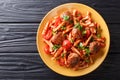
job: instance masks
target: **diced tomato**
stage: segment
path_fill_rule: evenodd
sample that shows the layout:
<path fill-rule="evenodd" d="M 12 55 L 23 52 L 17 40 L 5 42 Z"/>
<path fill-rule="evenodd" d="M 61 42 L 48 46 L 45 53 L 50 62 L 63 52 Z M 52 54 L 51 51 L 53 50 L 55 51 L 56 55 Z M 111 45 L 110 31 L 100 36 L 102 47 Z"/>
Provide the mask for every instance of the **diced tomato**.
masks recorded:
<path fill-rule="evenodd" d="M 71 48 L 72 44 L 69 40 L 64 40 L 62 45 L 64 49 L 65 48 L 67 50 Z"/>
<path fill-rule="evenodd" d="M 75 17 L 79 17 L 82 16 L 80 12 L 76 10 L 75 13 Z"/>
<path fill-rule="evenodd" d="M 106 45 L 105 43 L 101 43 L 100 46 L 104 48 Z"/>
<path fill-rule="evenodd" d="M 106 40 L 106 38 L 104 37 L 100 38 L 103 39 L 105 42 Z"/>
<path fill-rule="evenodd" d="M 87 29 L 86 32 L 86 37 L 88 38 L 89 37 L 91 33 L 89 29 Z"/>
<path fill-rule="evenodd" d="M 42 36 L 45 38 L 43 39 L 49 40 L 52 36 L 52 30 L 51 29 L 47 31 L 46 35 Z"/>
<path fill-rule="evenodd" d="M 54 25 L 56 28 L 62 21 L 63 20 L 59 17 L 57 17 Z"/>
<path fill-rule="evenodd" d="M 60 58 L 58 61 L 58 63 L 60 66 L 64 66 L 65 64 L 64 58 Z"/>
<path fill-rule="evenodd" d="M 44 50 L 46 54 L 50 54 L 50 50 L 49 45 L 46 45 L 44 48 Z"/>
<path fill-rule="evenodd" d="M 82 18 L 82 16 L 78 16 L 77 19 L 79 22 Z"/>
<path fill-rule="evenodd" d="M 106 37 L 100 37 L 102 38 L 97 38 L 97 41 L 102 42 L 104 43 L 106 39 L 104 38 Z"/>

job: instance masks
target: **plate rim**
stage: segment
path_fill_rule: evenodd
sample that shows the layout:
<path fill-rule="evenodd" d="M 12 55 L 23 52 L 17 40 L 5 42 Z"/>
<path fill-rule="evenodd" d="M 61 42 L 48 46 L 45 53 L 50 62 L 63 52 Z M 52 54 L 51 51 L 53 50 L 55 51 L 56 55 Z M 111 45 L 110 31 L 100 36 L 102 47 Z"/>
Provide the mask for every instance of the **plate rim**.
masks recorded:
<path fill-rule="evenodd" d="M 50 10 L 45 14 L 44 15 L 44 16 L 39 24 L 37 31 L 36 40 L 37 50 L 39 54 L 40 57 L 46 66 L 53 71 L 64 76 L 73 77 L 77 77 L 81 76 L 86 75 L 94 71 L 99 67 L 100 67 L 100 66 L 106 58 L 108 54 L 110 47 L 110 34 L 108 26 L 106 22 L 102 16 L 100 15 L 98 11 L 97 11 L 93 8 L 92 7 L 82 3 L 63 3 L 65 4 L 61 4 L 55 7 Z M 109 36 L 107 37 L 109 38 L 108 41 L 109 39 L 108 45 L 108 49 L 107 47 L 106 53 L 103 59 L 99 64 L 99 65 L 96 66 L 93 70 L 89 71 L 84 74 L 76 75 L 72 75 L 72 76 L 68 74 L 63 74 L 58 72 L 52 68 L 44 61 L 43 57 L 41 57 L 41 54 L 38 44 L 39 41 L 38 40 L 39 33 L 38 35 L 41 25 L 41 24 L 48 15 L 53 11 L 55 10 L 53 9 L 56 9 L 62 6 L 68 5 L 72 5 L 70 4 L 79 5 L 80 6 L 81 5 L 89 8 L 96 12 L 102 19 L 105 24 L 107 28 L 107 32 Z"/>

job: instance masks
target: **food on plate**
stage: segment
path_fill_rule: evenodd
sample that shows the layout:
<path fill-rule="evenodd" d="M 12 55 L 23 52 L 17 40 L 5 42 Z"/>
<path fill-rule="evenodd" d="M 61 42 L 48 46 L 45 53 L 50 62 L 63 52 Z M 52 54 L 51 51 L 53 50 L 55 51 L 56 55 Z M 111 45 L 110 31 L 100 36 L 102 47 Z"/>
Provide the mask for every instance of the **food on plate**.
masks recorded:
<path fill-rule="evenodd" d="M 73 70 L 77 70 L 89 67 L 89 65 L 94 63 L 94 58 L 96 53 L 97 55 L 101 48 L 104 48 L 106 44 L 105 43 L 105 37 L 101 36 L 102 30 L 99 24 L 92 19 L 91 14 L 89 11 L 84 14 L 77 10 L 72 10 L 74 11 L 66 11 L 61 14 L 54 17 L 46 23 L 46 25 L 43 30 L 42 33 L 42 37 L 46 45 L 44 48 L 45 53 L 51 56 L 51 60 L 56 60 L 60 66 L 63 66 L 68 68 L 72 68 Z"/>

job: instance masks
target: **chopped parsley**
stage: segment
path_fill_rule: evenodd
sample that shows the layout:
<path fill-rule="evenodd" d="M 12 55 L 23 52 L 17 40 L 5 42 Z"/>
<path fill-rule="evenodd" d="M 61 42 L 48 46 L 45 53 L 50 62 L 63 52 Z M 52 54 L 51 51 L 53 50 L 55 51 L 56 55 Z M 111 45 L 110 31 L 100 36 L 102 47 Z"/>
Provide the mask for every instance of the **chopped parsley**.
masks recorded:
<path fill-rule="evenodd" d="M 97 37 L 100 38 L 102 36 L 99 34 L 97 34 Z"/>
<path fill-rule="evenodd" d="M 77 29 L 82 30 L 82 26 L 78 23 L 77 22 L 74 26 L 74 28 L 79 28 Z"/>
<path fill-rule="evenodd" d="M 85 59 L 85 62 L 89 63 L 91 61 L 89 59 Z"/>
<path fill-rule="evenodd" d="M 86 56 L 90 56 L 90 52 L 89 48 L 85 48 Z"/>
<path fill-rule="evenodd" d="M 81 16 L 81 14 L 77 14 L 77 16 Z"/>
<path fill-rule="evenodd" d="M 72 39 L 70 39 L 70 42 L 73 43 L 75 41 Z"/>
<path fill-rule="evenodd" d="M 52 30 L 52 34 L 54 35 L 58 32 L 57 31 Z"/>
<path fill-rule="evenodd" d="M 84 44 L 80 42 L 78 46 L 80 49 L 84 49 L 85 47 L 82 45 Z"/>
<path fill-rule="evenodd" d="M 66 34 L 62 35 L 65 37 L 68 35 Z"/>
<path fill-rule="evenodd" d="M 66 30 L 66 27 L 65 26 L 61 26 L 62 31 L 63 30 Z"/>
<path fill-rule="evenodd" d="M 90 56 L 90 51 L 88 47 L 83 46 L 83 43 L 80 42 L 78 46 L 79 49 L 85 50 L 85 52 L 86 54 L 84 55 L 89 56 Z"/>
<path fill-rule="evenodd" d="M 65 53 L 62 53 L 61 56 L 63 59 L 65 57 Z"/>
<path fill-rule="evenodd" d="M 88 33 L 84 30 L 82 33 L 82 35 L 86 35 L 84 34 Z"/>
<path fill-rule="evenodd" d="M 71 23 L 69 24 L 73 24 L 73 20 L 68 21 Z"/>
<path fill-rule="evenodd" d="M 61 45 L 54 44 L 56 45 L 53 45 L 52 49 L 55 50 L 56 50 L 61 47 L 59 46 Z"/>
<path fill-rule="evenodd" d="M 70 17 L 66 15 L 64 15 L 63 18 L 65 21 L 68 21 Z"/>

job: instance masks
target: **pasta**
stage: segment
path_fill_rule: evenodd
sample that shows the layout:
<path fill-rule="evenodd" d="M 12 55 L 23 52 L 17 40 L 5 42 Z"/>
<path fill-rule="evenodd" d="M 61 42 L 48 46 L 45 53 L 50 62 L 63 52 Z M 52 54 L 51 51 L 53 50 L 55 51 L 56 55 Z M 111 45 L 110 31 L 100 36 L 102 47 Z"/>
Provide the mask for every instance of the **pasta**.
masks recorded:
<path fill-rule="evenodd" d="M 74 11 L 68 11 L 64 12 L 60 15 L 53 17 L 53 19 L 48 21 L 46 24 L 46 25 L 43 30 L 42 35 L 44 41 L 46 45 L 44 49 L 45 53 L 46 53 L 52 57 L 51 60 L 56 60 L 60 66 L 62 66 L 73 69 L 73 70 L 77 70 L 82 69 L 88 67 L 89 67 L 90 64 L 94 63 L 93 56 L 98 53 L 98 52 L 100 49 L 105 47 L 105 37 L 101 36 L 101 33 L 102 31 L 99 24 L 94 21 L 91 17 L 91 13 L 89 12 L 86 13 L 86 15 L 81 13 L 81 12 L 77 10 L 72 10 Z"/>

